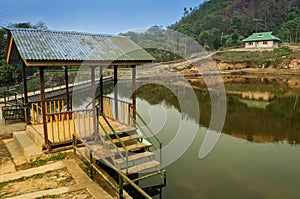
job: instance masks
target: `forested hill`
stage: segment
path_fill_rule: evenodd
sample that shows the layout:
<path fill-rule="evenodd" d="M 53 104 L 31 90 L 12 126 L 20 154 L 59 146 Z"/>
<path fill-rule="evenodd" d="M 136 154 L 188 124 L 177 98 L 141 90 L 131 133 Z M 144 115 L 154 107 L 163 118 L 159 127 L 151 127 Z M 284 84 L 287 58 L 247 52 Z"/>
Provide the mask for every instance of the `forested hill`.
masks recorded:
<path fill-rule="evenodd" d="M 204 46 L 209 49 L 215 49 L 221 47 L 237 46 L 241 44 L 241 40 L 253 32 L 268 31 L 273 31 L 275 35 L 279 37 L 284 42 L 298 43 L 300 39 L 300 0 L 210 0 L 193 9 L 185 8 L 184 11 L 184 16 L 177 22 L 169 27 L 170 28 L 186 34 L 197 40 Z"/>

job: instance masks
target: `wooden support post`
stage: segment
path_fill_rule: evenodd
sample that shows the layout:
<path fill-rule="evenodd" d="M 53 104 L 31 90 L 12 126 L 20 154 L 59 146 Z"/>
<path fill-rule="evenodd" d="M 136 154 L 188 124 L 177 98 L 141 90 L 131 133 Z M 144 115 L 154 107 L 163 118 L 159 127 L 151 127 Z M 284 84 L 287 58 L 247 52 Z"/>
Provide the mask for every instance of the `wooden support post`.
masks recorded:
<path fill-rule="evenodd" d="M 26 124 L 29 125 L 30 123 L 29 109 L 28 96 L 27 83 L 26 66 L 24 62 L 23 61 L 22 68 L 22 72 L 23 86 L 24 100 L 25 116 Z M 6 95 L 5 98 L 6 100 Z"/>
<path fill-rule="evenodd" d="M 103 68 L 101 65 L 100 70 L 100 109 L 102 113 L 104 112 L 103 107 L 104 109 L 103 104 L 103 97 L 104 93 L 103 84 Z"/>
<path fill-rule="evenodd" d="M 44 134 L 44 138 L 46 147 L 48 148 L 50 147 L 49 144 L 47 128 L 46 114 L 45 103 L 46 100 L 45 99 L 44 82 L 44 69 L 43 67 L 39 67 L 40 75 L 40 94 L 41 100 L 42 116 L 43 126 Z"/>
<path fill-rule="evenodd" d="M 93 128 L 94 132 L 96 132 L 97 126 L 97 121 L 96 106 L 96 95 L 95 80 L 95 67 L 91 67 L 91 80 L 92 86 L 91 84 L 92 90 L 92 101 L 93 117 Z"/>
<path fill-rule="evenodd" d="M 132 67 L 132 103 L 134 108 L 133 112 L 133 116 L 136 121 L 136 110 L 135 112 L 136 108 L 136 67 L 134 64 Z"/>
<path fill-rule="evenodd" d="M 118 79 L 118 75 L 117 70 L 118 72 L 118 66 L 114 66 L 114 93 L 115 109 L 115 119 L 117 120 L 119 119 L 118 108 L 118 87 L 117 83 Z"/>
<path fill-rule="evenodd" d="M 70 105 L 69 94 L 69 85 L 68 80 L 69 82 L 68 73 L 68 66 L 63 67 L 65 68 L 65 79 L 66 93 L 67 107 L 67 111 L 71 110 L 70 109 Z"/>

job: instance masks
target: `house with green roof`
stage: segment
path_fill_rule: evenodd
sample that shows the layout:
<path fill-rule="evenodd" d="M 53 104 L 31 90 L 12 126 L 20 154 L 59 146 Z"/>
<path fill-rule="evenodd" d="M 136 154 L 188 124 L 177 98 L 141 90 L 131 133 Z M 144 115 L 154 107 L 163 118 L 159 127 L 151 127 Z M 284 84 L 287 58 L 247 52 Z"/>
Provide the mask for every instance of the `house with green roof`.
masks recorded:
<path fill-rule="evenodd" d="M 250 36 L 242 41 L 246 42 L 245 43 L 245 48 L 250 49 L 267 49 L 278 48 L 278 46 L 280 39 L 272 34 L 272 32 L 261 32 L 257 33 L 254 33 Z"/>

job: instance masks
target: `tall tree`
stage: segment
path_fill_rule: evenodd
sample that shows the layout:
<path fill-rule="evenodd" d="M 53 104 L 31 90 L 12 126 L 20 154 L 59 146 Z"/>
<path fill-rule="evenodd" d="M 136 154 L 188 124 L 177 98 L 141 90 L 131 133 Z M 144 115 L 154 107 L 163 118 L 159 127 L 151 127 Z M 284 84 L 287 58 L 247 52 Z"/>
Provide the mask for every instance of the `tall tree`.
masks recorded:
<path fill-rule="evenodd" d="M 6 46 L 7 42 L 7 31 L 3 29 L 0 29 L 0 80 L 0 84 L 14 84 L 21 81 L 21 66 L 13 66 L 8 64 L 7 65 L 5 60 L 4 59 L 4 50 Z M 45 23 L 40 21 L 35 24 L 31 24 L 30 22 L 25 22 L 10 24 L 6 27 L 9 28 L 24 28 L 43 29 L 47 29 L 47 27 Z M 33 67 L 29 67 L 27 71 L 29 75 L 34 73 L 37 69 Z"/>

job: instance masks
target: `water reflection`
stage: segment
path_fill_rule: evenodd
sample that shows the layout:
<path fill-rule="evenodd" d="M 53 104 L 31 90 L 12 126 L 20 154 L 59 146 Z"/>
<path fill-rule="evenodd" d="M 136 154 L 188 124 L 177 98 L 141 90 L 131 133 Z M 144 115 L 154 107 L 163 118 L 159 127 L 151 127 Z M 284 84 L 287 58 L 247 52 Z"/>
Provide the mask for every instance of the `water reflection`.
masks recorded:
<path fill-rule="evenodd" d="M 211 154 L 203 160 L 198 159 L 199 149 L 210 121 L 211 115 L 211 102 L 209 93 L 205 89 L 205 83 L 195 80 L 189 82 L 194 86 L 201 113 L 199 121 L 195 120 L 198 116 L 193 107 L 189 105 L 189 91 L 176 82 L 170 82 L 174 88 L 174 93 L 162 86 L 152 84 L 144 85 L 137 90 L 137 104 L 139 111 L 146 120 L 150 120 L 148 112 L 152 108 L 158 106 L 164 107 L 167 117 L 165 125 L 158 136 L 165 146 L 175 135 L 180 123 L 187 123 L 186 133 L 190 133 L 188 127 L 195 125 L 200 127 L 193 143 L 182 157 L 167 168 L 167 186 L 163 188 L 162 198 L 190 198 L 194 199 L 203 198 L 209 199 L 222 198 L 297 198 L 300 194 L 299 188 L 300 146 L 300 95 L 299 89 L 291 87 L 291 80 L 263 78 L 241 78 L 228 81 L 225 86 L 230 92 L 235 91 L 269 91 L 276 94 L 276 99 L 263 107 L 251 106 L 240 99 L 240 95 L 227 94 L 227 114 L 223 134 Z M 151 187 L 156 180 L 148 179 L 139 183 L 143 187 Z M 180 106 L 176 96 L 186 96 L 184 109 Z M 128 93 L 121 93 L 125 89 L 119 88 L 119 96 L 124 99 L 129 99 Z M 161 118 L 162 114 L 153 111 L 154 117 Z M 130 88 L 131 83 L 119 85 Z M 154 196 L 157 189 L 152 189 Z M 155 197 L 160 198 L 160 194 Z"/>
<path fill-rule="evenodd" d="M 227 94 L 227 114 L 223 132 L 232 136 L 255 142 L 272 142 L 287 141 L 291 144 L 299 144 L 300 140 L 300 101 L 298 95 L 294 96 L 277 95 L 276 99 L 270 103 L 265 103 L 264 108 L 252 106 L 240 100 L 240 95 Z M 193 107 L 184 108 L 182 113 L 176 95 L 190 96 L 183 87 L 177 86 L 177 93 L 173 93 L 164 87 L 159 85 L 146 85 L 138 89 L 137 94 L 138 98 L 145 100 L 152 105 L 164 103 L 168 107 L 174 107 L 182 114 L 190 119 L 194 119 L 198 117 L 195 112 Z M 199 102 L 199 107 L 201 112 L 199 125 L 202 126 L 208 127 L 211 117 L 211 100 L 208 92 L 198 89 L 194 89 Z M 187 104 L 189 104 L 189 97 L 185 98 Z"/>

